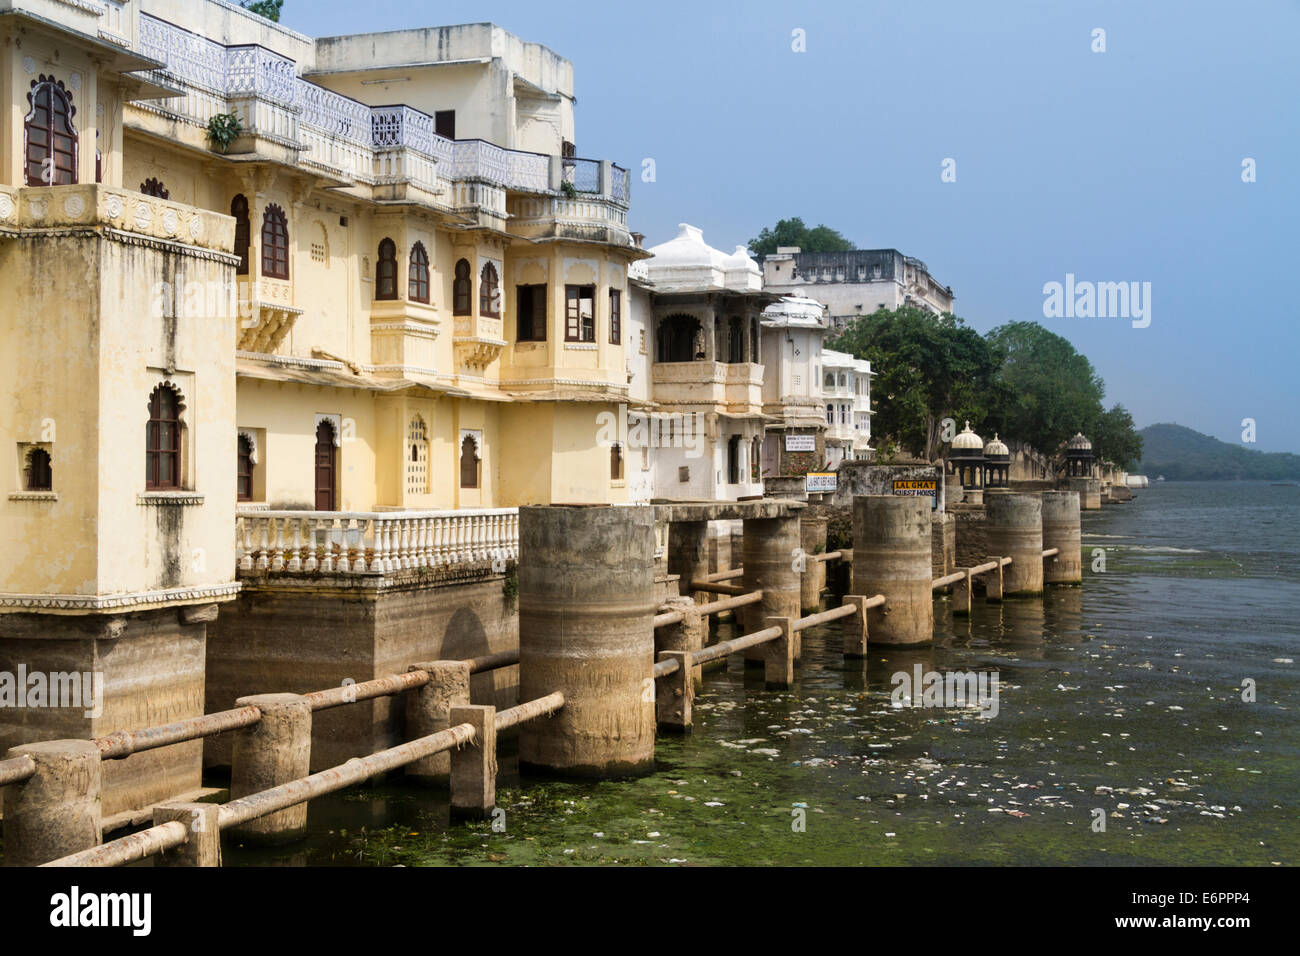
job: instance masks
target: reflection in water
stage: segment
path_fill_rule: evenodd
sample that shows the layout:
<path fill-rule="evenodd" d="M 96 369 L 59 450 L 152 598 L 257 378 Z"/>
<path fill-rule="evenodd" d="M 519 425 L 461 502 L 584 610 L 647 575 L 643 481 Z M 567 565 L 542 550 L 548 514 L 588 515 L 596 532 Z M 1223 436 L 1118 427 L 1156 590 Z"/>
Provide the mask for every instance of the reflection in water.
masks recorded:
<path fill-rule="evenodd" d="M 639 779 L 593 784 L 518 778 L 510 736 L 502 742 L 498 804 L 506 811 L 504 833 L 485 822 L 449 823 L 446 795 L 391 783 L 312 802 L 308 843 L 276 852 L 227 848 L 227 864 L 268 862 L 369 865 L 674 863 L 775 865 L 1019 863 L 1068 865 L 1296 863 L 1300 845 L 1291 810 L 1300 800 L 1300 761 L 1294 745 L 1294 716 L 1300 700 L 1293 621 L 1300 606 L 1300 498 L 1293 490 L 1246 484 L 1223 486 L 1166 482 L 1130 503 L 1084 514 L 1084 548 L 1107 547 L 1106 573 L 1086 571 L 1084 587 L 1049 588 L 1044 597 L 989 604 L 977 596 L 970 618 L 952 617 L 947 600 L 936 600 L 936 641 L 930 648 L 871 648 L 867 660 L 844 660 L 837 626 L 806 631 L 795 686 L 785 693 L 764 690 L 761 671 L 747 673 L 739 657 L 706 676 L 693 734 L 657 740 L 656 771 Z M 984 720 L 975 709 L 890 707 L 891 675 L 919 664 L 926 670 L 997 670 L 1001 678 L 999 715 Z M 1270 690 L 1255 704 L 1243 705 L 1238 684 L 1245 673 Z M 1107 831 L 1095 834 L 1089 825 L 1095 809 L 1105 810 Z M 795 810 L 806 811 L 806 831 L 790 827 Z"/>

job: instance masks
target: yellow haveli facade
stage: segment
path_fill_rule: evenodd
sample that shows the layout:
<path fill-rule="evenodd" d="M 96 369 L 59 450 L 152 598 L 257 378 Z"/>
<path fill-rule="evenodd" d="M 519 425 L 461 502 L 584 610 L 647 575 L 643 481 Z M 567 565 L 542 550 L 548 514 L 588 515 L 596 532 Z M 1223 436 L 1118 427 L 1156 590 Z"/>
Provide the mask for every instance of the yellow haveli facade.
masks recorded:
<path fill-rule="evenodd" d="M 218 0 L 0 0 L 0 288 L 4 288 L 0 468 L 10 481 L 0 514 L 11 547 L 0 580 L 2 610 L 76 613 L 210 603 L 235 594 L 237 510 L 373 513 L 393 509 L 505 508 L 530 503 L 620 503 L 628 498 L 620 461 L 596 439 L 601 415 L 627 403 L 628 266 L 646 256 L 626 230 L 630 175 L 612 162 L 575 158 L 572 64 L 489 23 L 314 40 Z M 233 114 L 239 133 L 224 145 L 214 133 Z"/>

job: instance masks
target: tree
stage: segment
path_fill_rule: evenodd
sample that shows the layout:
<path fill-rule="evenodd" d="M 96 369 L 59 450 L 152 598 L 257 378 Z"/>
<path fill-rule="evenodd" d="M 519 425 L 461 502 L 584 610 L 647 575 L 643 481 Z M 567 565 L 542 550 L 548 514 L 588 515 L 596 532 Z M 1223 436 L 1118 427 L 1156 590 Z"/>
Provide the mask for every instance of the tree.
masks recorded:
<path fill-rule="evenodd" d="M 284 0 L 241 0 L 241 6 L 251 12 L 274 22 L 279 22 Z"/>
<path fill-rule="evenodd" d="M 763 228 L 757 237 L 751 240 L 748 245 L 752 255 L 759 256 L 774 253 L 778 246 L 797 246 L 804 252 L 833 252 L 852 251 L 855 245 L 836 230 L 824 225 L 818 225 L 810 230 L 800 217 L 779 220 L 774 228 Z"/>
<path fill-rule="evenodd" d="M 1143 439 L 1137 430 L 1131 414 L 1119 403 L 1099 415 L 1089 434 L 1097 460 L 1105 459 L 1114 462 L 1121 470 L 1132 471 L 1143 456 Z"/>
<path fill-rule="evenodd" d="M 882 311 L 853 319 L 841 333 L 828 341 L 826 346 L 871 361 L 875 378 L 872 389 L 875 400 L 872 430 L 883 442 L 892 441 L 923 454 L 928 461 L 938 457 L 943 438 L 943 419 L 983 421 L 988 412 L 990 399 L 1000 395 L 996 379 L 1003 360 L 998 350 L 951 312 L 938 316 L 912 306 Z"/>
<path fill-rule="evenodd" d="M 987 340 L 1003 357 L 999 382 L 1001 386 L 988 425 L 997 428 L 1003 438 L 1023 441 L 1049 455 L 1054 455 L 1062 444 L 1079 431 L 1091 434 L 1103 413 L 1104 384 L 1087 358 L 1076 351 L 1069 341 L 1034 322 L 1012 322 L 988 332 Z"/>

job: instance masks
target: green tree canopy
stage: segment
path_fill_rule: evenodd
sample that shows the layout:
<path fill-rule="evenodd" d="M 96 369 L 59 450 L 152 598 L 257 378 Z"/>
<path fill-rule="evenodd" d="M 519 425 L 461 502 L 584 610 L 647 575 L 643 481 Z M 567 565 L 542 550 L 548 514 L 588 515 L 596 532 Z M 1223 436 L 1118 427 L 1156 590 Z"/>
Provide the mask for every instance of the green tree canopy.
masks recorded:
<path fill-rule="evenodd" d="M 1121 404 L 1116 404 L 1111 409 L 1101 412 L 1088 435 L 1092 441 L 1094 453 L 1098 460 L 1109 460 L 1125 471 L 1132 471 L 1142 459 L 1143 449 L 1143 437 L 1137 430 L 1131 414 Z"/>
<path fill-rule="evenodd" d="M 778 246 L 797 246 L 804 252 L 831 252 L 852 251 L 855 245 L 836 230 L 821 224 L 810 229 L 800 217 L 779 220 L 774 228 L 763 228 L 757 237 L 749 241 L 748 245 L 752 255 L 759 256 L 774 253 Z"/>
<path fill-rule="evenodd" d="M 1003 437 L 1026 442 L 1045 454 L 1054 455 L 1062 443 L 1080 431 L 1090 434 L 1102 414 L 1103 383 L 1088 359 L 1076 351 L 1069 341 L 1034 322 L 1012 322 L 988 332 L 987 340 L 1003 357 L 1000 378 L 1003 389 L 986 425 L 997 429 Z"/>
<path fill-rule="evenodd" d="M 855 319 L 839 334 L 827 342 L 827 347 L 869 360 L 876 375 L 872 387 L 874 411 L 872 433 L 932 459 L 938 456 L 943 437 L 943 418 L 985 420 L 991 402 L 1001 394 L 996 379 L 1003 360 L 997 349 L 951 312 L 939 316 L 911 306 L 895 310 L 882 310 Z"/>
<path fill-rule="evenodd" d="M 241 6 L 253 13 L 275 22 L 279 22 L 284 0 L 242 0 Z"/>

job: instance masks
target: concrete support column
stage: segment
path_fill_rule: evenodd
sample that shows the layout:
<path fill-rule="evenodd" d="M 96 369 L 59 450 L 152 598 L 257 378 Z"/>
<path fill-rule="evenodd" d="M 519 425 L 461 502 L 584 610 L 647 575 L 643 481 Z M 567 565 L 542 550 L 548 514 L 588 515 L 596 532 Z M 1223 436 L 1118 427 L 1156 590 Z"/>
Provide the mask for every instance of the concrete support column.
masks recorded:
<path fill-rule="evenodd" d="M 708 624 L 700 608 L 690 598 L 683 597 L 667 601 L 663 606 L 666 610 L 682 613 L 683 619 L 680 623 L 655 628 L 655 650 L 657 654 L 665 650 L 686 651 L 700 650 L 704 647 L 708 632 Z M 696 690 L 700 689 L 702 682 L 702 665 L 694 665 L 692 677 Z"/>
<path fill-rule="evenodd" d="M 94 743 L 86 740 L 55 740 L 11 747 L 7 752 L 6 758 L 26 756 L 35 762 L 35 773 L 25 781 L 8 786 L 4 791 L 4 866 L 33 866 L 101 845 L 101 756 Z"/>
<path fill-rule="evenodd" d="M 853 498 L 853 532 L 854 550 L 851 593 L 868 597 L 881 593 L 886 599 L 885 606 L 870 609 L 867 617 L 873 643 L 885 645 L 929 644 L 933 638 L 931 519 L 927 499 L 887 495 L 867 495 Z"/>
<path fill-rule="evenodd" d="M 1044 559 L 1044 583 L 1049 584 L 1077 584 L 1082 582 L 1081 514 L 1079 495 L 1072 491 L 1050 491 L 1042 493 L 1042 533 L 1044 550 L 1058 548 L 1058 555 Z"/>
<path fill-rule="evenodd" d="M 1067 478 L 1068 489 L 1079 494 L 1081 510 L 1101 510 L 1101 479 L 1084 477 Z"/>
<path fill-rule="evenodd" d="M 220 867 L 222 858 L 219 819 L 220 805 L 213 803 L 167 803 L 154 806 L 153 821 L 154 826 L 173 821 L 178 821 L 185 825 L 189 833 L 188 842 L 154 857 L 154 865 L 165 867 Z"/>
<path fill-rule="evenodd" d="M 467 818 L 483 818 L 490 814 L 495 805 L 495 788 L 497 768 L 496 747 L 496 707 L 488 705 L 453 705 L 449 712 L 450 727 L 467 723 L 472 725 L 475 733 L 472 741 L 450 752 L 451 798 L 451 812 L 453 816 Z"/>
<path fill-rule="evenodd" d="M 233 745 L 230 795 L 233 800 L 309 776 L 312 715 L 308 701 L 296 694 L 267 694 L 238 698 L 235 707 L 256 706 L 262 715 L 258 723 L 237 731 Z M 231 829 L 238 837 L 252 843 L 265 844 L 287 842 L 301 838 L 306 832 L 307 806 L 305 802 L 247 822 Z"/>
<path fill-rule="evenodd" d="M 822 517 L 801 516 L 800 523 L 801 547 L 805 555 L 804 569 L 801 575 L 801 610 L 805 613 L 814 613 L 820 609 L 820 595 L 825 586 L 826 576 L 825 563 L 814 558 L 826 551 L 827 533 L 827 519 Z"/>
<path fill-rule="evenodd" d="M 655 696 L 657 721 L 660 731 L 682 733 L 689 732 L 692 726 L 695 685 L 690 676 L 689 654 L 682 650 L 666 650 L 658 653 L 659 661 L 676 660 L 679 664 L 677 671 L 657 679 Z"/>
<path fill-rule="evenodd" d="M 1003 595 L 1030 595 L 1041 594 L 1043 587 L 1043 551 L 1042 498 L 1040 493 L 1024 493 L 997 491 L 988 493 L 986 500 L 986 522 L 987 546 L 993 554 L 1011 557 L 1014 561 L 1004 569 Z"/>
<path fill-rule="evenodd" d="M 519 609 L 520 655 L 520 700 L 529 701 L 560 690 L 565 695 L 565 706 L 549 719 L 528 722 L 520 728 L 520 765 L 568 775 L 606 776 L 647 771 L 653 766 L 655 715 L 652 675 L 654 656 L 653 508 L 629 507 L 526 506 L 520 508 Z"/>
<path fill-rule="evenodd" d="M 690 585 L 693 580 L 703 580 L 708 576 L 709 560 L 708 521 L 675 521 L 669 523 L 668 544 L 668 574 L 679 574 L 678 589 L 682 596 L 693 597 L 694 593 Z"/>
<path fill-rule="evenodd" d="M 426 685 L 406 694 L 407 740 L 415 740 L 445 730 L 452 725 L 449 718 L 452 707 L 470 705 L 470 671 L 468 661 L 433 661 L 411 665 L 409 671 L 423 670 L 429 674 L 430 680 Z M 446 786 L 450 780 L 451 756 L 445 752 L 425 757 L 406 766 L 405 773 L 407 778 L 422 784 Z"/>
<path fill-rule="evenodd" d="M 800 519 L 796 514 L 785 517 L 744 519 L 743 550 L 743 585 L 747 591 L 760 590 L 764 593 L 761 602 L 744 606 L 741 615 L 743 633 L 753 633 L 764 628 L 767 617 L 786 617 L 797 620 L 800 615 L 800 574 L 795 568 L 797 550 L 800 546 Z M 765 659 L 761 648 L 750 648 L 745 651 L 746 662 L 761 667 Z M 796 660 L 800 655 L 800 639 L 795 634 L 794 643 Z"/>

